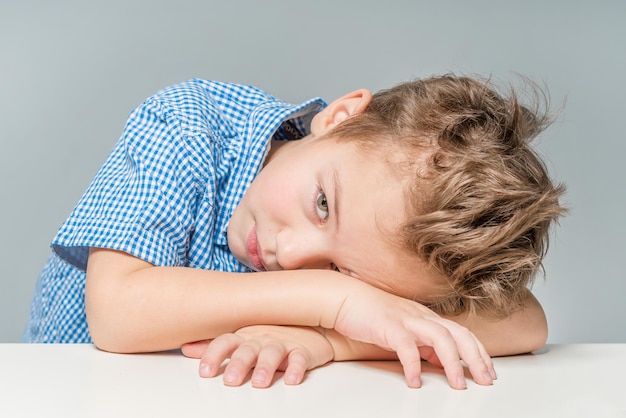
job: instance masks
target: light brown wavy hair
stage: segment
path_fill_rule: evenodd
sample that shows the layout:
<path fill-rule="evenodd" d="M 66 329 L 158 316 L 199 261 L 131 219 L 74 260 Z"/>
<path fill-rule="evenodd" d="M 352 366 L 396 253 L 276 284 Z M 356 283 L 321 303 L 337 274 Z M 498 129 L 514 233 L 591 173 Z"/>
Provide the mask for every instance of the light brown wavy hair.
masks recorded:
<path fill-rule="evenodd" d="M 566 210 L 558 203 L 566 188 L 550 179 L 545 164 L 531 145 L 532 140 L 549 125 L 548 97 L 541 88 L 528 80 L 523 81 L 532 99 L 530 105 L 522 104 L 513 88 L 507 95 L 500 94 L 490 80 L 473 77 L 445 75 L 403 83 L 375 94 L 365 111 L 338 125 L 331 133 L 332 137 L 352 140 L 410 175 L 408 218 L 395 235 L 403 247 L 427 262 L 432 270 L 447 280 L 445 296 L 425 303 L 441 314 L 454 315 L 469 311 L 494 318 L 504 318 L 519 308 L 538 271 L 543 269 L 542 262 L 547 250 L 551 226 Z"/>

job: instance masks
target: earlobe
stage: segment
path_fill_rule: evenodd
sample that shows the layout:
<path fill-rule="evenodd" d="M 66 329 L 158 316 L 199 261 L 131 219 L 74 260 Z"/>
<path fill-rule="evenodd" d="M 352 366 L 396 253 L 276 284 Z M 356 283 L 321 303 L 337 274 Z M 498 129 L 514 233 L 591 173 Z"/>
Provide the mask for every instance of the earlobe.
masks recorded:
<path fill-rule="evenodd" d="M 343 96 L 333 101 L 321 112 L 314 117 L 311 126 L 311 130 L 314 135 L 319 135 L 327 131 L 347 119 L 364 111 L 371 101 L 372 96 L 370 91 L 366 89 L 358 89 Z"/>

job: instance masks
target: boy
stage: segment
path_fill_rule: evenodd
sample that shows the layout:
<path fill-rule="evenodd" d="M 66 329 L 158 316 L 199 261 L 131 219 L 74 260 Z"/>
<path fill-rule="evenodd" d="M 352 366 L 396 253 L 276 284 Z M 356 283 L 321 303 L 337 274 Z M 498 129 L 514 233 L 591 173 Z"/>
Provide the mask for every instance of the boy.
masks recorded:
<path fill-rule="evenodd" d="M 538 133 L 544 121 L 513 100 L 503 99 L 481 82 L 465 78 L 441 77 L 402 85 L 373 97 L 367 90 L 356 90 L 325 106 L 319 98 L 295 107 L 250 87 L 195 80 L 163 90 L 133 111 L 120 140 L 52 244 L 54 252 L 39 280 L 26 341 L 94 342 L 100 349 L 117 352 L 143 352 L 177 348 L 188 342 L 216 339 L 213 344 L 190 344 L 183 351 L 201 358 L 201 375 L 213 376 L 222 358 L 233 357 L 224 377 L 227 384 L 239 384 L 256 362 L 253 384 L 266 387 L 279 366 L 286 368 L 286 383 L 299 383 L 306 370 L 333 359 L 381 358 L 394 351 L 402 362 L 408 386 L 420 387 L 420 355 L 443 366 L 452 388 L 465 388 L 462 359 L 478 384 L 491 384 L 496 375 L 488 354 L 476 335 L 484 341 L 491 355 L 522 353 L 544 344 L 545 320 L 540 307 L 526 289 L 543 256 L 549 226 L 561 211 L 557 201 L 562 189 L 553 186 L 527 142 Z M 424 304 L 434 307 L 475 332 L 430 311 Z"/>

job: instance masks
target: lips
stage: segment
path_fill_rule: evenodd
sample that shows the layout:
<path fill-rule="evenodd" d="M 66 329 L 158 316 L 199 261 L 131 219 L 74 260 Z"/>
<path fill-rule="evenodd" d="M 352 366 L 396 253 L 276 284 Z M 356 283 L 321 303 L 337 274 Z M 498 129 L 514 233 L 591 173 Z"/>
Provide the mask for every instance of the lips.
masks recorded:
<path fill-rule="evenodd" d="M 246 243 L 246 249 L 248 258 L 253 265 L 254 269 L 258 271 L 264 271 L 266 270 L 265 266 L 261 257 L 261 249 L 258 240 L 256 230 L 256 226 L 253 226 L 247 238 Z"/>

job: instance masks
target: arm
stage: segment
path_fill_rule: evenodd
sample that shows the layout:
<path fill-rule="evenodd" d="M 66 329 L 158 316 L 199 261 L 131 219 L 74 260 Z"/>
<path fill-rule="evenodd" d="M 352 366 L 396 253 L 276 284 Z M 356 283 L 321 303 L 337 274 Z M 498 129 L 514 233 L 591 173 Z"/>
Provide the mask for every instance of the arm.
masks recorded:
<path fill-rule="evenodd" d="M 285 372 L 284 378 L 285 384 L 299 384 L 303 379 L 306 371 L 320 366 L 330 361 L 369 360 L 397 360 L 396 353 L 374 345 L 352 340 L 333 330 L 307 329 L 302 327 L 262 326 L 246 327 L 234 333 L 221 336 L 212 342 L 201 341 L 184 345 L 183 352 L 186 356 L 201 359 L 200 368 L 200 375 L 204 377 L 213 377 L 217 375 L 219 367 L 226 358 L 230 360 L 224 372 L 224 382 L 228 385 L 241 385 L 252 370 L 251 382 L 254 387 L 266 387 L 270 385 L 277 370 Z M 547 324 L 543 310 L 534 296 L 529 291 L 523 308 L 507 319 L 493 320 L 466 315 L 448 318 L 467 326 L 483 342 L 488 353 L 493 356 L 513 355 L 533 351 L 544 345 L 547 337 Z M 442 365 L 431 347 L 421 347 L 420 352 L 423 358 L 436 365 Z M 494 378 L 496 371 L 490 370 Z"/>
<path fill-rule="evenodd" d="M 229 273 L 181 267 L 158 267 L 122 252 L 103 249 L 92 249 L 89 256 L 85 294 L 87 319 L 94 344 L 103 350 L 124 353 L 157 351 L 177 348 L 186 342 L 213 338 L 251 324 L 276 324 L 332 327 L 336 313 L 342 301 L 342 297 L 354 283 L 350 280 L 337 280 L 338 273 L 330 271 L 287 271 L 254 273 Z M 328 291 L 330 287 L 337 289 L 335 293 Z"/>
<path fill-rule="evenodd" d="M 307 371 L 323 365 L 333 360 L 333 348 L 326 336 L 327 330 L 317 327 L 277 326 L 272 325 L 255 325 L 242 328 L 234 333 L 225 334 L 214 339 L 186 344 L 182 347 L 183 354 L 188 357 L 201 359 L 199 371 L 201 377 L 216 377 L 220 372 L 224 361 L 229 360 L 223 370 L 223 380 L 226 385 L 238 386 L 244 383 L 249 376 L 253 387 L 267 387 L 272 384 L 276 371 L 284 371 L 284 384 L 295 385 L 301 383 Z"/>
<path fill-rule="evenodd" d="M 471 330 L 484 345 L 491 356 L 503 356 L 527 353 L 540 348 L 546 343 L 548 332 L 546 317 L 542 307 L 532 293 L 528 291 L 523 308 L 515 312 L 508 318 L 496 320 L 474 316 L 464 315 L 449 318 Z"/>
<path fill-rule="evenodd" d="M 432 346 L 441 362 L 452 387 L 465 387 L 463 360 L 478 383 L 491 384 L 490 372 L 491 360 L 476 337 L 464 327 L 440 317 L 418 303 L 389 294 L 348 276 L 329 270 L 302 270 L 239 274 L 178 267 L 157 267 L 124 253 L 110 250 L 93 249 L 89 258 L 85 293 L 87 318 L 94 343 L 103 350 L 119 352 L 156 351 L 181 347 L 186 342 L 210 339 L 254 324 L 317 326 L 335 330 L 350 339 L 372 344 L 396 353 L 403 366 L 408 386 L 420 387 L 421 360 L 417 346 Z"/>
<path fill-rule="evenodd" d="M 96 344 L 105 350 L 125 352 L 156 351 L 180 347 L 185 342 L 207 339 L 253 324 L 309 325 L 314 326 L 322 325 L 324 315 L 312 306 L 304 310 L 297 294 L 288 299 L 291 286 L 296 293 L 316 295 L 325 300 L 330 299 L 328 293 L 341 294 L 335 290 L 322 295 L 314 288 L 323 289 L 319 282 L 331 272 L 319 271 L 273 272 L 250 274 L 227 273 L 185 268 L 157 267 L 124 253 L 94 249 L 90 255 L 87 272 L 86 304 L 90 330 Z M 511 318 L 496 321 L 464 315 L 450 318 L 471 330 L 483 343 L 492 356 L 518 354 L 539 348 L 545 343 L 547 328 L 544 311 L 529 291 L 525 309 L 516 312 Z M 272 304 L 271 298 L 295 300 L 294 306 L 282 300 Z M 341 303 L 341 298 L 337 297 L 330 305 Z M 345 348 L 360 351 L 347 343 Z M 293 276 L 300 276 L 300 280 L 292 280 Z M 333 288 L 340 282 L 329 283 Z M 231 311 L 231 318 L 223 313 Z M 296 317 L 294 311 L 302 313 Z"/>
<path fill-rule="evenodd" d="M 447 318 L 468 328 L 483 344 L 490 356 L 506 356 L 527 353 L 541 348 L 546 342 L 548 331 L 547 322 L 543 309 L 532 293 L 528 291 L 523 308 L 515 312 L 508 318 L 497 320 L 465 314 Z M 350 340 L 338 333 L 332 331 L 327 333 L 327 337 L 331 343 L 335 352 L 334 361 L 350 360 L 366 360 L 393 359 L 397 358 L 394 353 L 373 345 Z"/>

